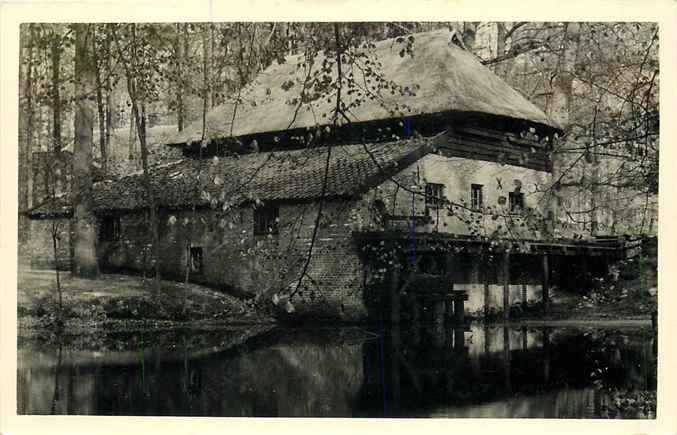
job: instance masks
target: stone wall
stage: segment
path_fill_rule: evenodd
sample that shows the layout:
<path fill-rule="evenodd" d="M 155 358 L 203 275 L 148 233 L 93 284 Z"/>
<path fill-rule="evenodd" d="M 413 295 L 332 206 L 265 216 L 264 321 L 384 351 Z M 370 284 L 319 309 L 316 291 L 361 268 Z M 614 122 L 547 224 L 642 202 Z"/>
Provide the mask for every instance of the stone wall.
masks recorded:
<path fill-rule="evenodd" d="M 510 236 L 537 239 L 542 235 L 537 231 L 533 231 L 522 225 L 524 220 L 521 214 L 509 212 L 509 192 L 518 192 L 524 194 L 524 207 L 533 209 L 539 213 L 543 213 L 546 202 L 541 200 L 540 190 L 546 186 L 550 177 L 549 173 L 521 167 L 491 162 L 430 154 L 404 170 L 394 178 L 400 186 L 390 180 L 367 194 L 364 200 L 372 202 L 379 199 L 385 202 L 388 213 L 401 217 L 415 215 L 428 218 L 427 223 L 416 226 L 418 232 L 437 232 L 464 235 L 471 234 L 471 227 L 477 227 L 482 235 L 496 235 L 508 236 L 506 228 L 510 228 Z M 460 205 L 451 215 L 448 208 L 430 208 L 426 211 L 426 204 L 422 195 L 415 195 L 405 189 L 415 189 L 423 195 L 426 182 L 444 185 L 443 194 L 447 200 Z M 483 204 L 485 213 L 475 213 L 466 209 L 471 207 L 471 184 L 482 185 Z M 465 222 L 469 220 L 475 222 L 472 226 Z M 403 226 L 409 226 L 408 222 L 402 220 Z"/>
<path fill-rule="evenodd" d="M 71 246 L 70 219 L 66 218 L 52 220 L 50 219 L 29 220 L 30 224 L 30 237 L 28 241 L 20 246 L 20 258 L 24 258 L 29 259 L 31 268 L 42 269 L 54 269 L 54 253 L 52 235 L 55 230 L 57 237 L 57 252 L 59 268 L 63 270 L 70 269 Z"/>
<path fill-rule="evenodd" d="M 276 294 L 283 296 L 294 290 L 307 256 L 317 213 L 317 204 L 279 204 L 279 235 L 254 235 L 254 206 L 246 206 L 226 212 L 211 209 L 164 211 L 160 213 L 161 269 L 166 277 L 181 280 L 185 279 L 190 247 L 202 249 L 202 271 L 190 271 L 190 280 L 241 295 L 264 295 L 270 299 Z M 339 317 L 346 320 L 355 320 L 366 315 L 360 289 L 361 264 L 352 245 L 350 222 L 351 201 L 328 201 L 324 206 L 322 219 L 307 272 L 300 291 L 294 296 L 292 303 L 297 314 L 311 314 L 315 317 Z M 116 271 L 129 270 L 151 274 L 153 266 L 150 232 L 143 212 L 120 215 L 120 240 L 109 242 L 98 240 L 98 256 L 104 270 Z"/>

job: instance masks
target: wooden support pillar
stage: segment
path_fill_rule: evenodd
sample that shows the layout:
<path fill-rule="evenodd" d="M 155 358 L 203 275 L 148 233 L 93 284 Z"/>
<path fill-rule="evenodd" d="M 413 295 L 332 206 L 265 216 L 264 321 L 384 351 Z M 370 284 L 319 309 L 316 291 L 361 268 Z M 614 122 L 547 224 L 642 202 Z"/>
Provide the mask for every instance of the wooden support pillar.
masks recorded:
<path fill-rule="evenodd" d="M 527 286 L 526 281 L 526 274 L 523 274 L 522 279 L 521 297 L 522 301 L 523 308 L 526 309 L 528 304 Z"/>
<path fill-rule="evenodd" d="M 525 351 L 527 350 L 528 346 L 528 334 L 527 327 L 525 326 L 523 326 L 521 330 L 522 346 L 522 350 Z"/>
<path fill-rule="evenodd" d="M 393 324 L 400 324 L 400 292 L 399 267 L 395 264 L 390 270 L 389 288 L 390 322 Z"/>
<path fill-rule="evenodd" d="M 508 391 L 511 390 L 511 359 L 510 336 L 510 332 L 508 327 L 504 325 L 503 330 L 503 348 L 504 378 L 505 386 Z"/>
<path fill-rule="evenodd" d="M 587 256 L 582 258 L 581 267 L 582 276 L 580 282 L 579 280 L 580 285 L 585 286 L 585 290 L 590 290 L 591 281 L 589 278 L 589 261 L 593 260 L 594 258 Z"/>
<path fill-rule="evenodd" d="M 485 256 L 484 258 L 484 269 L 483 274 L 484 306 L 484 315 L 485 319 L 489 317 L 490 309 L 490 289 L 489 284 L 490 264 Z"/>
<path fill-rule="evenodd" d="M 449 287 L 453 292 L 454 281 L 454 277 L 456 266 L 456 257 L 455 253 L 451 247 L 450 250 L 446 251 L 445 260 L 445 273 L 448 278 L 449 282 Z"/>
<path fill-rule="evenodd" d="M 410 336 L 410 341 L 413 347 L 416 348 L 421 344 L 421 328 L 419 323 L 415 323 L 411 325 Z"/>
<path fill-rule="evenodd" d="M 442 295 L 437 295 L 432 299 L 433 305 L 433 322 L 436 324 L 444 324 L 445 308 L 445 301 Z"/>
<path fill-rule="evenodd" d="M 457 324 L 461 325 L 465 323 L 464 307 L 464 298 L 460 297 L 456 297 L 453 303 L 454 309 L 454 319 Z"/>
<path fill-rule="evenodd" d="M 445 346 L 447 341 L 446 332 L 444 327 L 442 323 L 437 323 L 432 330 L 433 334 L 433 346 L 438 349 L 443 349 Z"/>
<path fill-rule="evenodd" d="M 411 320 L 414 325 L 418 325 L 420 321 L 420 299 L 419 301 L 420 296 L 414 292 L 410 292 L 410 298 L 409 298 L 411 306 Z"/>
<path fill-rule="evenodd" d="M 453 292 L 446 296 L 445 305 L 445 321 L 448 323 L 453 323 L 456 321 L 455 306 Z"/>
<path fill-rule="evenodd" d="M 549 383 L 550 379 L 550 332 L 549 328 L 545 327 L 542 332 L 543 336 L 542 350 L 543 352 L 543 378 L 546 385 Z"/>
<path fill-rule="evenodd" d="M 401 354 L 400 331 L 399 325 L 394 325 L 387 334 L 388 342 L 388 360 L 390 364 L 389 371 L 389 390 L 391 398 L 390 405 L 390 411 L 391 415 L 397 415 L 401 394 L 400 366 Z"/>
<path fill-rule="evenodd" d="M 510 302 L 509 298 L 510 294 L 510 289 L 509 285 L 510 281 L 510 273 L 509 269 L 510 263 L 510 254 L 508 250 L 503 254 L 502 269 L 503 293 L 503 317 L 505 321 L 509 320 L 510 310 Z"/>
<path fill-rule="evenodd" d="M 465 351 L 465 326 L 459 326 L 454 329 L 454 349 L 456 353 L 463 354 Z"/>
<path fill-rule="evenodd" d="M 543 254 L 542 259 L 543 284 L 542 295 L 543 302 L 544 314 L 549 314 L 550 310 L 550 297 L 549 293 L 550 287 L 550 273 L 549 256 L 547 252 Z"/>

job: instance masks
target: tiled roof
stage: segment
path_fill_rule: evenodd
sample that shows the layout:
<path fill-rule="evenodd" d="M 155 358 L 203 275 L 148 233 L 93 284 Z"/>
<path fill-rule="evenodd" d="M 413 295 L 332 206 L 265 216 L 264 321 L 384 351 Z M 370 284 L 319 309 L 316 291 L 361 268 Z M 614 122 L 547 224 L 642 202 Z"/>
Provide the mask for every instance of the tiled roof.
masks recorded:
<path fill-rule="evenodd" d="M 25 212 L 26 214 L 32 218 L 36 219 L 58 217 L 70 217 L 72 214 L 72 210 L 70 198 L 68 195 L 61 195 L 51 199 L 47 199 Z"/>
<path fill-rule="evenodd" d="M 203 160 L 184 159 L 153 168 L 152 182 L 158 205 L 163 207 L 177 208 L 214 203 L 235 205 L 249 201 L 307 200 L 321 197 L 328 146 L 308 149 L 247 154 L 235 157 L 226 157 Z M 383 182 L 387 177 L 400 171 L 432 150 L 429 139 L 419 138 L 386 143 L 332 146 L 325 196 L 329 197 L 346 196 L 355 196 Z M 137 173 L 119 179 L 95 183 L 93 193 L 93 204 L 95 211 L 142 209 L 147 205 L 143 174 Z M 39 211 L 45 213 L 50 209 L 48 204 Z"/>

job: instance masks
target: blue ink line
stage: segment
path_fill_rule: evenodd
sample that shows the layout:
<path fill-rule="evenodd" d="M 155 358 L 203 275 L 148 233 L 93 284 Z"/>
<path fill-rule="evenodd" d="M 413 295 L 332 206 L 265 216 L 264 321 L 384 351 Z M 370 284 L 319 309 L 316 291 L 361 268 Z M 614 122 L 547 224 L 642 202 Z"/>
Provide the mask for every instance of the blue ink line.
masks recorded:
<path fill-rule="evenodd" d="M 416 261 L 416 230 L 415 207 L 415 194 L 412 193 L 412 214 L 411 237 L 411 265 L 415 267 Z"/>

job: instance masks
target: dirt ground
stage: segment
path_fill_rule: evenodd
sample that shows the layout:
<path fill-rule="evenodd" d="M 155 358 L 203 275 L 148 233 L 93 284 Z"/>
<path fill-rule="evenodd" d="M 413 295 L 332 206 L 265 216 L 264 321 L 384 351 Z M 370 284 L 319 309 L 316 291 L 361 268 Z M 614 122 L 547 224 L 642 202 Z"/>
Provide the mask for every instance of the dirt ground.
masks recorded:
<path fill-rule="evenodd" d="M 273 320 L 257 312 L 251 304 L 229 295 L 197 285 L 163 281 L 159 292 L 154 291 L 151 280 L 133 276 L 109 274 L 102 274 L 96 279 L 87 279 L 72 277 L 70 273 L 60 273 L 64 309 L 66 318 L 95 322 L 115 320 L 140 321 L 148 320 L 163 321 L 208 321 L 230 323 L 265 323 Z M 18 275 L 18 285 L 17 302 L 19 319 L 24 318 L 24 326 L 35 323 L 37 319 L 48 317 L 58 309 L 58 294 L 56 290 L 56 273 L 52 271 L 40 271 L 21 269 Z"/>

